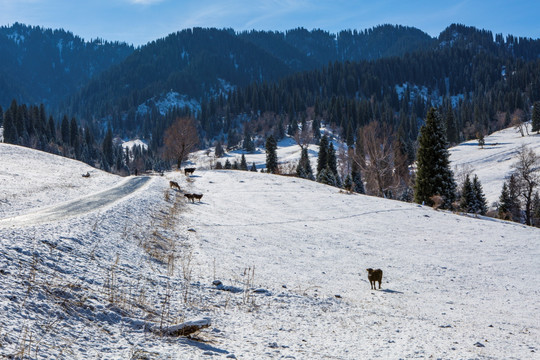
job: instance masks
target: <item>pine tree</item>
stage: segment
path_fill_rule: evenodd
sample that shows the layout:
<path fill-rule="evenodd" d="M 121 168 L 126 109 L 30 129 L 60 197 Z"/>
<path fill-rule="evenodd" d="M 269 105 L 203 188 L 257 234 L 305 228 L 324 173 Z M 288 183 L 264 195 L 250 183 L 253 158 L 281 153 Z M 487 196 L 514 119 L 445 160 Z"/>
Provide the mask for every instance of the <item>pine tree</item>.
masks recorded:
<path fill-rule="evenodd" d="M 62 119 L 61 126 L 61 135 L 63 144 L 68 145 L 70 145 L 71 134 L 70 133 L 70 126 L 69 121 L 67 115 L 64 115 Z M 111 145 L 112 143 L 112 134 L 111 136 Z M 109 165 L 113 165 L 110 163 L 109 161 Z"/>
<path fill-rule="evenodd" d="M 522 214 L 521 207 L 521 203 L 519 198 L 520 194 L 520 186 L 518 180 L 514 174 L 511 174 L 508 182 L 509 200 L 510 198 L 509 207 L 510 215 L 512 221 L 519 222 L 521 221 Z"/>
<path fill-rule="evenodd" d="M 351 173 L 351 176 L 353 184 L 353 191 L 361 194 L 365 194 L 365 189 L 363 181 L 360 170 L 357 165 L 356 161 L 353 161 Z"/>
<path fill-rule="evenodd" d="M 449 156 L 445 134 L 440 117 L 435 109 L 431 108 L 428 112 L 425 125 L 420 129 L 419 142 L 419 146 L 417 154 L 417 171 L 415 187 L 415 202 L 420 203 L 424 203 L 431 206 L 433 202 L 431 198 L 435 195 L 441 196 L 442 200 L 441 208 L 451 208 L 452 203 L 455 199 L 455 194 L 456 186 L 450 166 Z"/>
<path fill-rule="evenodd" d="M 250 170 L 252 172 L 257 172 L 257 169 L 255 163 L 253 162 L 251 167 Z"/>
<path fill-rule="evenodd" d="M 328 163 L 328 142 L 329 144 L 328 138 L 325 133 L 321 139 L 319 146 L 319 150 L 317 162 L 317 177 L 318 177 L 321 171 L 327 167 Z"/>
<path fill-rule="evenodd" d="M 327 154 L 328 158 L 328 163 L 327 165 L 329 169 L 333 174 L 335 179 L 335 186 L 340 187 L 341 187 L 341 181 L 338 172 L 337 168 L 337 164 L 336 153 L 332 142 L 330 142 L 328 148 Z"/>
<path fill-rule="evenodd" d="M 534 103 L 532 117 L 532 132 L 537 132 L 537 134 L 540 133 L 540 102 L 538 101 Z"/>
<path fill-rule="evenodd" d="M 114 159 L 113 145 L 112 138 L 112 131 L 110 127 L 108 129 L 105 137 L 102 144 L 102 150 L 105 161 L 108 166 L 106 167 L 108 168 L 113 165 Z M 65 116 L 66 120 L 67 122 L 67 116 L 66 118 Z"/>
<path fill-rule="evenodd" d="M 461 190 L 460 208 L 464 211 L 468 213 L 474 213 L 474 206 L 475 198 L 472 183 L 468 174 L 467 174 Z"/>
<path fill-rule="evenodd" d="M 12 109 L 8 109 L 5 114 L 4 121 L 4 132 L 3 134 L 4 138 L 4 142 L 13 144 L 17 144 L 18 142 L 17 141 L 18 137 L 17 130 L 14 123 L 13 114 L 11 110 Z"/>
<path fill-rule="evenodd" d="M 536 227 L 540 227 L 540 195 L 538 191 L 537 191 L 534 196 L 533 200 L 532 211 L 532 221 L 533 219 L 532 225 Z"/>
<path fill-rule="evenodd" d="M 52 116 L 49 116 L 48 124 L 49 132 L 48 130 L 49 136 L 49 140 L 51 140 L 54 142 L 56 142 L 56 129 L 53 117 Z"/>
<path fill-rule="evenodd" d="M 315 141 L 319 141 L 321 137 L 320 132 L 320 123 L 318 119 L 314 119 L 312 124 L 313 134 Z"/>
<path fill-rule="evenodd" d="M 511 202 L 509 190 L 506 182 L 504 182 L 503 185 L 500 197 L 499 196 L 498 212 L 498 216 L 500 219 L 509 220 L 511 219 L 510 206 L 511 208 Z"/>
<path fill-rule="evenodd" d="M 333 186 L 336 186 L 336 180 L 334 175 L 332 171 L 327 167 L 321 171 L 318 175 L 317 178 L 317 182 Z"/>
<path fill-rule="evenodd" d="M 223 146 L 222 145 L 221 141 L 217 141 L 215 148 L 215 156 L 218 158 L 222 157 L 224 154 Z"/>
<path fill-rule="evenodd" d="M 296 171 L 298 177 L 313 180 L 315 179 L 313 173 L 308 154 L 308 152 L 307 148 L 302 148 L 301 155 L 301 157 L 298 165 Z"/>
<path fill-rule="evenodd" d="M 479 179 L 477 175 L 475 173 L 475 175 L 472 182 L 472 186 L 474 197 L 475 202 L 474 207 L 474 213 L 482 215 L 485 215 L 487 212 L 487 202 Z"/>
<path fill-rule="evenodd" d="M 267 172 L 276 174 L 278 171 L 277 148 L 277 143 L 275 139 L 271 134 L 267 139 L 266 142 L 266 166 Z"/>
<path fill-rule="evenodd" d="M 354 191 L 353 190 L 353 183 L 352 179 L 351 174 L 347 174 L 343 183 L 343 188 L 350 192 Z"/>
<path fill-rule="evenodd" d="M 230 161 L 228 160 L 230 159 L 226 159 L 225 166 L 224 164 L 224 169 L 231 169 L 232 167 L 232 165 Z"/>
<path fill-rule="evenodd" d="M 245 156 L 246 155 L 242 154 L 240 166 L 240 170 L 242 170 L 247 171 L 248 169 L 248 168 Z"/>
<path fill-rule="evenodd" d="M 247 126 L 245 128 L 243 144 L 243 148 L 249 153 L 251 153 L 255 151 L 255 146 L 252 139 Z"/>

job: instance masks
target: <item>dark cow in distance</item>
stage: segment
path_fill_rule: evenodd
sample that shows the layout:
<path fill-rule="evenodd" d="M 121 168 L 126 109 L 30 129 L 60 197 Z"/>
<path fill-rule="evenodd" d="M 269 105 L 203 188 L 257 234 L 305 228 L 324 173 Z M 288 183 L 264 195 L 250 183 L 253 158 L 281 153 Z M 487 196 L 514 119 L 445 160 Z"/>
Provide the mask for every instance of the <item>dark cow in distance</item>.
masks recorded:
<path fill-rule="evenodd" d="M 190 167 L 192 168 L 185 168 L 184 171 L 186 176 L 188 176 L 188 174 L 193 174 L 196 169 L 195 167 Z"/>
<path fill-rule="evenodd" d="M 195 199 L 197 199 L 200 203 L 201 201 L 202 196 L 203 198 L 203 194 L 195 194 L 187 193 L 183 195 L 187 198 L 187 199 L 192 201 L 193 204 Z"/>
<path fill-rule="evenodd" d="M 380 283 L 379 284 L 379 289 L 381 289 L 381 285 L 383 273 L 381 269 L 377 269 L 373 270 L 372 268 L 367 268 L 369 269 L 366 269 L 368 273 L 368 278 L 370 282 L 371 288 L 372 289 L 376 289 L 376 282 Z"/>

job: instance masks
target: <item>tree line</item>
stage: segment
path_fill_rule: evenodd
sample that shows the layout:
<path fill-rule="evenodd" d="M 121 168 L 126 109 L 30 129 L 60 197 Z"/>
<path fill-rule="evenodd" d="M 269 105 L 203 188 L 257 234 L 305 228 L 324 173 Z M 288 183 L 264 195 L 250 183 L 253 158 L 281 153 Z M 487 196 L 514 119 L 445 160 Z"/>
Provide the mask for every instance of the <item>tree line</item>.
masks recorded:
<path fill-rule="evenodd" d="M 65 115 L 59 120 L 47 114 L 44 104 L 28 106 L 24 104 L 18 105 L 14 99 L 11 104 L 4 112 L 0 106 L 0 125 L 4 129 L 3 134 L 4 142 L 32 148 L 82 161 L 94 167 L 107 171 L 124 175 L 154 169 L 167 168 L 169 164 L 156 157 L 150 148 L 138 146 L 128 149 L 123 148 L 121 140 L 113 138 L 113 132 L 109 126 L 102 134 L 100 129 L 96 128 L 94 123 L 90 122 L 81 125 L 74 116 L 70 119 Z"/>

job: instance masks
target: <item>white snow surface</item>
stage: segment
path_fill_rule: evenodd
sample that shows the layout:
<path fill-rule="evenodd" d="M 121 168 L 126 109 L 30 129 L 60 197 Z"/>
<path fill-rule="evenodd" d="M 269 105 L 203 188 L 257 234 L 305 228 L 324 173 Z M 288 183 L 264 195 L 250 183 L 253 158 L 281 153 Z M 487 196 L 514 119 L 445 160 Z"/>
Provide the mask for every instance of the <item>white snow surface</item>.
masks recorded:
<path fill-rule="evenodd" d="M 139 146 L 142 149 L 147 149 L 148 147 L 147 143 L 142 140 L 138 139 L 133 139 L 135 140 L 124 141 L 122 144 L 123 149 L 127 149 L 132 150 L 135 146 Z"/>
<path fill-rule="evenodd" d="M 492 219 L 463 216 L 416 205 L 366 196 L 341 193 L 338 189 L 302 179 L 253 172 L 197 170 L 190 177 L 176 171 L 153 177 L 139 190 L 102 208 L 46 224 L 20 226 L 0 225 L 0 356 L 66 359 L 104 358 L 109 359 L 196 359 L 219 358 L 256 359 L 388 359 L 411 358 L 472 359 L 537 359 L 540 345 L 540 229 Z M 121 185 L 124 179 L 95 170 L 82 163 L 20 147 L 0 143 L 0 175 L 2 195 L 0 219 L 22 215 Z M 173 329 L 183 324 L 212 324 L 189 338 L 165 336 L 154 329 Z M 370 290 L 365 268 L 383 269 L 382 290 Z M 201 202 L 186 202 L 183 192 L 204 194 Z M 169 179 L 178 182 L 182 191 L 169 189 Z M 80 176 L 88 171 L 90 178 Z"/>
<path fill-rule="evenodd" d="M 175 107 L 188 107 L 195 112 L 200 111 L 200 105 L 198 101 L 194 99 L 191 99 L 186 96 L 173 91 L 169 91 L 169 92 L 162 96 L 157 96 L 152 98 L 148 100 L 144 103 L 138 106 L 137 111 L 139 115 L 145 115 L 151 111 L 151 106 L 155 106 L 161 115 L 165 116 L 169 110 Z"/>

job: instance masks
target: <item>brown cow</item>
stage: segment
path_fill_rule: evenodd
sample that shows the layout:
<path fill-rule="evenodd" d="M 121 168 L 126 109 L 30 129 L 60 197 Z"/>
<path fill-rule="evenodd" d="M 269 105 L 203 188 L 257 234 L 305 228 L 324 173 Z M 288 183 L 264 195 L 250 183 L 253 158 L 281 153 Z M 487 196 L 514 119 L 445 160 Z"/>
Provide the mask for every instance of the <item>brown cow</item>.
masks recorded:
<path fill-rule="evenodd" d="M 372 268 L 367 268 L 369 269 L 366 269 L 368 273 L 368 278 L 370 282 L 371 288 L 372 289 L 376 289 L 376 282 L 379 282 L 379 289 L 381 289 L 381 285 L 383 273 L 381 269 L 377 269 L 373 270 Z"/>
<path fill-rule="evenodd" d="M 198 199 L 200 203 L 201 201 L 202 196 L 203 198 L 203 194 L 193 194 L 191 195 L 195 198 L 193 199 Z"/>
<path fill-rule="evenodd" d="M 169 182 L 170 188 L 177 188 L 180 192 L 181 190 L 181 189 L 178 183 L 174 181 L 171 181 Z"/>
<path fill-rule="evenodd" d="M 191 200 L 194 204 L 194 195 L 192 194 L 187 193 L 183 195 L 189 200 L 187 201 Z"/>

